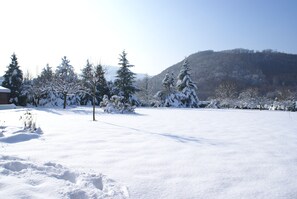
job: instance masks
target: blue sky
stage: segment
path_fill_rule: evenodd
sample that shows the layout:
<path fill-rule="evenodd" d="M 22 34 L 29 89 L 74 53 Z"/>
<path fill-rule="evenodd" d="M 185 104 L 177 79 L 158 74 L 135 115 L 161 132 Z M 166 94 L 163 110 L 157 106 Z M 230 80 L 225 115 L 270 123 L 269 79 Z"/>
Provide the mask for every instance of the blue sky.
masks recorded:
<path fill-rule="evenodd" d="M 34 75 L 39 72 L 48 63 L 54 68 L 60 64 L 62 56 L 66 55 L 79 73 L 88 58 L 95 63 L 100 62 L 104 65 L 117 65 L 119 53 L 125 49 L 131 63 L 135 65 L 133 71 L 155 75 L 189 55 L 196 52 L 211 49 L 216 51 L 237 48 L 245 48 L 255 50 L 272 49 L 284 52 L 297 54 L 297 1 L 290 0 L 144 0 L 27 0 L 0 1 L 0 22 L 1 26 L 0 43 L 0 75 L 4 73 L 6 67 L 10 62 L 10 56 L 14 51 L 18 57 L 19 62 L 24 72 L 29 71 Z"/>

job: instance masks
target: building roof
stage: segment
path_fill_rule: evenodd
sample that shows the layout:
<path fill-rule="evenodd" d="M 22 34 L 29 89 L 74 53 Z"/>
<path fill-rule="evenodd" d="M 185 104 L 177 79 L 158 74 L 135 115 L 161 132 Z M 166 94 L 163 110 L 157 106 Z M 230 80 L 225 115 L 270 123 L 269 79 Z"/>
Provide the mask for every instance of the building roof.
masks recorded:
<path fill-rule="evenodd" d="M 0 93 L 10 93 L 11 92 L 10 89 L 0 86 Z"/>

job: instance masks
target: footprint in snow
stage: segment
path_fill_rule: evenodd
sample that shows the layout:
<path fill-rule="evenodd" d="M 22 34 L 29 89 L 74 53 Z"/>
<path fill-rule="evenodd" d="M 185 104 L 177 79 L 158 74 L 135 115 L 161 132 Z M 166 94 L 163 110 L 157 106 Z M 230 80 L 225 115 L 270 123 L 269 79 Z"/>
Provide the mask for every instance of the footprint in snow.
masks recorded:
<path fill-rule="evenodd" d="M 56 195 L 56 197 L 68 199 L 94 199 L 109 198 L 124 199 L 129 198 L 129 193 L 127 187 L 121 185 L 101 174 L 87 173 L 80 172 L 66 168 L 59 164 L 49 162 L 41 165 L 30 162 L 26 160 L 8 156 L 0 156 L 0 183 L 3 193 L 6 193 L 8 199 L 11 192 L 11 186 L 16 182 L 17 187 L 11 196 L 14 197 L 19 193 L 21 197 L 27 196 L 34 199 L 33 195 L 36 194 L 36 198 L 41 196 L 46 198 L 47 197 Z"/>

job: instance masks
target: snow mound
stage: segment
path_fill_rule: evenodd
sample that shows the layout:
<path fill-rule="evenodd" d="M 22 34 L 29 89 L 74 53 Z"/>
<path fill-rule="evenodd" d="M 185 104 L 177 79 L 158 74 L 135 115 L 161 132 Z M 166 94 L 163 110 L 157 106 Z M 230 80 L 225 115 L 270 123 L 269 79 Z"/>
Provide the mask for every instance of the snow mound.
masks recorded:
<path fill-rule="evenodd" d="M 32 139 L 36 139 L 40 137 L 43 133 L 40 127 L 33 131 L 30 131 L 21 127 L 12 127 L 0 126 L 0 142 L 9 143 L 16 143 L 21 142 L 28 141 Z"/>
<path fill-rule="evenodd" d="M 101 174 L 87 173 L 71 170 L 59 164 L 50 162 L 39 165 L 26 160 L 9 156 L 4 156 L 0 155 L 0 184 L 1 194 L 6 196 L 6 198 L 32 198 L 30 199 L 39 198 L 51 198 L 74 199 L 100 199 L 104 198 L 123 199 L 129 198 L 129 194 L 127 188 Z M 17 185 L 18 189 L 14 189 Z"/>

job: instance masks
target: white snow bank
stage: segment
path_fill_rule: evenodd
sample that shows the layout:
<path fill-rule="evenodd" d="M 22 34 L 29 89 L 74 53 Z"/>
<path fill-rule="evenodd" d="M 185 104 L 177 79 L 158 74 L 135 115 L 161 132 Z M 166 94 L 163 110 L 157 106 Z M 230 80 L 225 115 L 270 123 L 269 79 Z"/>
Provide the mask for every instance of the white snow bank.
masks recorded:
<path fill-rule="evenodd" d="M 0 155 L 0 183 L 1 195 L 11 199 L 24 198 L 28 198 L 32 199 L 39 198 L 54 198 L 87 199 L 114 198 L 117 199 L 128 198 L 129 196 L 127 188 L 121 185 L 101 174 L 96 174 L 80 172 L 68 169 L 59 164 L 50 162 L 43 164 L 38 164 L 22 159 L 10 156 L 6 156 Z"/>

